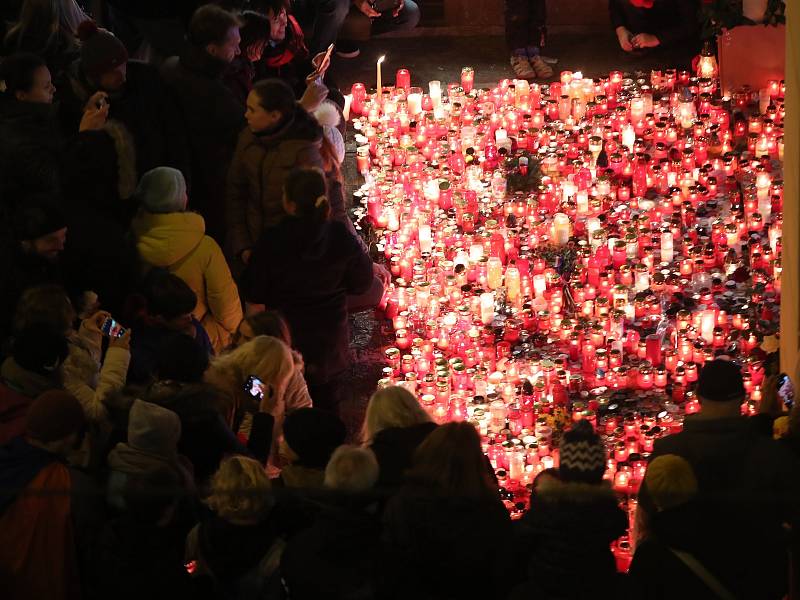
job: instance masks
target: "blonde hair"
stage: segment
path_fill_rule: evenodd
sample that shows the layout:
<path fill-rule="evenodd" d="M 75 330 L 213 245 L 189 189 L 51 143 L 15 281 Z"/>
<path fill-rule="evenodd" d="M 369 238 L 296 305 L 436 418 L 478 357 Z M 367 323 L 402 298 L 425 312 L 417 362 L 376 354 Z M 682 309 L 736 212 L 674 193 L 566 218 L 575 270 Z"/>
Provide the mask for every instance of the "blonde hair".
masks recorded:
<path fill-rule="evenodd" d="M 370 449 L 347 445 L 341 445 L 332 455 L 325 470 L 324 485 L 329 488 L 352 493 L 364 492 L 372 488 L 378 479 L 379 467 L 374 453 Z"/>
<path fill-rule="evenodd" d="M 369 442 L 382 430 L 394 427 L 407 427 L 419 424 L 431 422 L 430 416 L 420 405 L 415 396 L 402 386 L 390 386 L 377 390 L 371 397 L 367 408 L 362 431 L 362 438 L 365 443 Z"/>
<path fill-rule="evenodd" d="M 693 470 L 689 462 L 676 454 L 660 455 L 649 463 L 644 480 L 649 494 L 658 510 L 665 510 L 687 503 L 697 494 L 698 484 Z"/>
<path fill-rule="evenodd" d="M 205 380 L 218 388 L 235 401 L 233 406 L 238 407 L 244 395 L 244 384 L 251 375 L 274 387 L 275 398 L 264 397 L 262 404 L 275 403 L 283 397 L 295 367 L 291 350 L 282 340 L 271 336 L 257 336 L 248 342 L 213 360 L 205 376 Z"/>
<path fill-rule="evenodd" d="M 273 500 L 270 494 L 271 488 L 270 481 L 262 465 L 254 459 L 238 455 L 225 458 L 211 480 L 211 494 L 204 502 L 223 519 L 234 521 L 249 521 L 262 519 L 273 505 Z"/>

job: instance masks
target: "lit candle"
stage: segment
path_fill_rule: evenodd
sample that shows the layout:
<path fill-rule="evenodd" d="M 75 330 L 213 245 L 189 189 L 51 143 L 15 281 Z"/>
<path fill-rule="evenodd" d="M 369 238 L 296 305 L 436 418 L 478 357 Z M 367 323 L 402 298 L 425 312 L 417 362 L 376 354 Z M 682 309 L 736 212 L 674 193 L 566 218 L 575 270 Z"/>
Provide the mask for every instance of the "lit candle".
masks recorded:
<path fill-rule="evenodd" d="M 378 60 L 376 65 L 377 75 L 377 82 L 376 86 L 377 96 L 379 100 L 382 93 L 382 64 L 385 60 L 385 56 L 381 56 Z"/>
<path fill-rule="evenodd" d="M 437 80 L 429 81 L 429 95 L 433 104 L 434 108 L 439 107 L 442 101 L 442 91 L 441 82 Z"/>
<path fill-rule="evenodd" d="M 411 82 L 411 78 L 409 70 L 405 68 L 402 68 L 397 70 L 396 77 L 396 86 L 398 89 L 402 89 L 407 92 L 410 88 Z"/>
<path fill-rule="evenodd" d="M 553 218 L 553 229 L 554 239 L 557 244 L 562 246 L 568 243 L 571 232 L 571 226 L 569 216 L 563 213 L 556 213 Z"/>

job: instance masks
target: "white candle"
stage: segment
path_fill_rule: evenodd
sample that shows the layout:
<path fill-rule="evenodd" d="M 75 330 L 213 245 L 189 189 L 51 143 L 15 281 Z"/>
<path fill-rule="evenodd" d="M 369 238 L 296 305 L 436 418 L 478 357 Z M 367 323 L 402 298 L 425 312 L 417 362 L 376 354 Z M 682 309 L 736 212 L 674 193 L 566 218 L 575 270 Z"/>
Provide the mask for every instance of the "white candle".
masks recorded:
<path fill-rule="evenodd" d="M 709 344 L 713 342 L 713 332 L 715 325 L 715 311 L 712 309 L 702 310 L 701 317 L 701 336 Z"/>
<path fill-rule="evenodd" d="M 429 82 L 429 94 L 431 98 L 434 108 L 440 106 L 442 99 L 442 87 L 440 81 L 435 80 Z"/>
<path fill-rule="evenodd" d="M 553 234 L 555 242 L 559 245 L 565 245 L 568 243 L 570 235 L 570 220 L 567 214 L 561 213 L 555 213 L 553 220 Z"/>
<path fill-rule="evenodd" d="M 644 119 L 645 113 L 645 104 L 644 99 L 640 97 L 636 97 L 631 100 L 631 109 L 630 107 L 631 121 L 634 123 L 638 123 Z"/>
<path fill-rule="evenodd" d="M 632 152 L 635 142 L 636 138 L 636 134 L 634 128 L 632 124 L 628 123 L 623 127 L 622 132 L 622 145 L 627 147 Z"/>
<path fill-rule="evenodd" d="M 352 94 L 348 94 L 344 96 L 345 102 L 344 108 L 343 110 L 343 114 L 345 121 L 349 121 L 350 117 L 350 112 L 353 98 Z"/>
<path fill-rule="evenodd" d="M 494 292 L 485 292 L 480 295 L 480 302 L 481 318 L 484 325 L 488 325 L 492 323 L 494 316 Z"/>
<path fill-rule="evenodd" d="M 670 232 L 662 232 L 661 237 L 661 261 L 666 263 L 672 262 L 673 258 L 673 234 Z"/>
<path fill-rule="evenodd" d="M 422 93 L 412 93 L 407 96 L 408 107 L 408 111 L 411 116 L 415 116 L 422 112 Z"/>
<path fill-rule="evenodd" d="M 580 214 L 584 214 L 588 213 L 589 207 L 588 196 L 588 192 L 584 190 L 578 191 L 576 196 L 577 212 Z"/>
<path fill-rule="evenodd" d="M 430 225 L 426 224 L 419 225 L 418 233 L 418 237 L 420 249 L 420 253 L 430 253 L 432 250 L 432 234 Z"/>
<path fill-rule="evenodd" d="M 385 56 L 381 56 L 378 60 L 376 65 L 377 73 L 377 83 L 376 88 L 379 100 L 382 93 L 382 64 L 385 60 Z"/>
<path fill-rule="evenodd" d="M 505 129 L 500 128 L 496 130 L 495 135 L 495 139 L 497 146 L 504 142 L 508 139 L 508 135 Z"/>
<path fill-rule="evenodd" d="M 535 295 L 537 297 L 541 297 L 546 289 L 546 279 L 544 274 L 538 274 L 533 276 L 533 283 Z"/>

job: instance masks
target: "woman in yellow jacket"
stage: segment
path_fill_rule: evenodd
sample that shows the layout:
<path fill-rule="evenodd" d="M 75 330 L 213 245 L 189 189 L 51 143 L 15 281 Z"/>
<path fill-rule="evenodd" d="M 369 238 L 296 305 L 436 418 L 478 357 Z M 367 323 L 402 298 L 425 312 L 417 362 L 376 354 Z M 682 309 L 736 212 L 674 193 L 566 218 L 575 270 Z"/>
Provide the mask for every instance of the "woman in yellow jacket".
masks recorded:
<path fill-rule="evenodd" d="M 180 171 L 167 167 L 159 167 L 146 173 L 141 179 L 137 193 L 141 209 L 131 224 L 140 257 L 148 267 L 162 267 L 184 280 L 195 293 L 198 299 L 193 315 L 204 327 L 217 353 L 227 346 L 242 319 L 242 308 L 237 288 L 219 245 L 205 233 L 205 223 L 203 217 L 196 213 L 186 211 L 187 204 L 186 183 Z"/>

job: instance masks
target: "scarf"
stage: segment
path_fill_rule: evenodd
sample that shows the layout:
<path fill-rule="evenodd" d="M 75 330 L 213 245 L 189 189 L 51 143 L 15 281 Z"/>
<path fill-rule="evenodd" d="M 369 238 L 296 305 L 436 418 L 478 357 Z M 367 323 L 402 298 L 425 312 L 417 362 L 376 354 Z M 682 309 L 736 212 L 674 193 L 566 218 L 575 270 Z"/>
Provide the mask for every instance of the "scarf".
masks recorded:
<path fill-rule="evenodd" d="M 274 48 L 265 47 L 263 59 L 265 66 L 269 68 L 279 68 L 291 62 L 297 57 L 304 58 L 309 54 L 304 42 L 304 35 L 300 26 L 294 16 L 289 15 L 287 27 L 286 38 L 283 42 Z"/>

